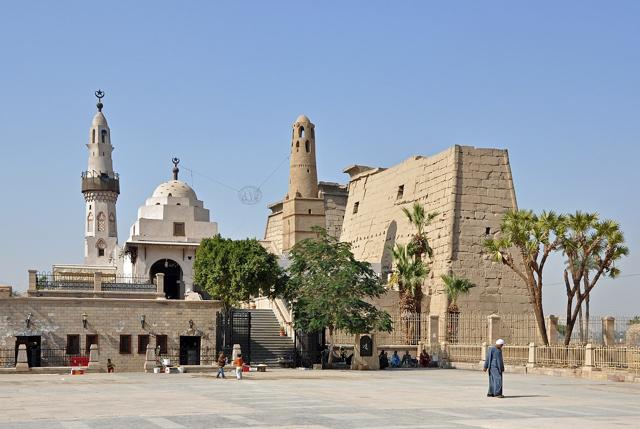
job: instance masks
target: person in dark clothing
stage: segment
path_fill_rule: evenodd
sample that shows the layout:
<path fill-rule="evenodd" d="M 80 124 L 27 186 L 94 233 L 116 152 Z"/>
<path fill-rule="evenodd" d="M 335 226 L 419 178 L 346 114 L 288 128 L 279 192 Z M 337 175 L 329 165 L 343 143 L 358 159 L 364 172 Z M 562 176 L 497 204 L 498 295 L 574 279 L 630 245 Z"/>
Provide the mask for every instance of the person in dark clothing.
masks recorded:
<path fill-rule="evenodd" d="M 504 371 L 504 365 L 502 353 L 502 348 L 504 345 L 504 340 L 498 339 L 495 346 L 489 349 L 484 364 L 484 372 L 489 372 L 489 390 L 487 396 L 494 397 L 503 398 L 503 384 L 502 375 Z"/>
<path fill-rule="evenodd" d="M 379 366 L 381 370 L 385 369 L 385 368 L 389 367 L 389 362 L 387 353 L 383 350 L 382 350 L 379 355 Z"/>

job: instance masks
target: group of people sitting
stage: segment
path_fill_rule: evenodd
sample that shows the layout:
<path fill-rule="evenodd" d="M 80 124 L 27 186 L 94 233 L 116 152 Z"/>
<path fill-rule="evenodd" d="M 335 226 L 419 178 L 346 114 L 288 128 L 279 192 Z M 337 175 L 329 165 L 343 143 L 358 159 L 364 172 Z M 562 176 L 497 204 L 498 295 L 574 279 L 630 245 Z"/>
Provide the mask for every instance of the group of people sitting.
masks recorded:
<path fill-rule="evenodd" d="M 390 359 L 386 351 L 382 350 L 379 355 L 379 365 L 381 370 L 389 367 L 392 368 L 416 368 L 419 366 L 425 368 L 431 366 L 431 356 L 423 349 L 418 359 L 414 359 L 407 349 L 401 359 L 396 349 L 393 353 Z"/>
<path fill-rule="evenodd" d="M 350 368 L 353 357 L 353 352 L 348 353 L 342 345 L 338 350 L 329 351 L 329 348 L 325 346 L 325 347 L 321 353 L 322 361 L 322 365 L 323 369 L 334 367 L 343 367 Z M 329 364 L 329 357 L 330 353 L 332 356 L 332 364 Z"/>

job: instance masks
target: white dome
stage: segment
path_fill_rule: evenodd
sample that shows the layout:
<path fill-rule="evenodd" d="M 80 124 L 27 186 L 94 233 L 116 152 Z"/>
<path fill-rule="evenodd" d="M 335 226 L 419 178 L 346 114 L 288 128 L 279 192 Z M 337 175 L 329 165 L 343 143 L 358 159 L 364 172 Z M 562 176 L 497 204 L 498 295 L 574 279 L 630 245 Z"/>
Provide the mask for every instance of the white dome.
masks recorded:
<path fill-rule="evenodd" d="M 311 123 L 310 119 L 305 115 L 303 114 L 304 115 L 299 115 L 295 122 L 298 123 Z"/>
<path fill-rule="evenodd" d="M 95 114 L 95 115 L 92 122 L 92 126 L 100 126 L 100 125 L 104 126 L 108 126 L 108 124 L 106 118 L 103 113 L 100 111 Z"/>
<path fill-rule="evenodd" d="M 161 184 L 157 187 L 153 193 L 152 197 L 156 198 L 159 197 L 169 197 L 188 198 L 192 204 L 196 202 L 197 198 L 196 194 L 192 188 L 184 182 L 177 180 L 172 180 Z"/>

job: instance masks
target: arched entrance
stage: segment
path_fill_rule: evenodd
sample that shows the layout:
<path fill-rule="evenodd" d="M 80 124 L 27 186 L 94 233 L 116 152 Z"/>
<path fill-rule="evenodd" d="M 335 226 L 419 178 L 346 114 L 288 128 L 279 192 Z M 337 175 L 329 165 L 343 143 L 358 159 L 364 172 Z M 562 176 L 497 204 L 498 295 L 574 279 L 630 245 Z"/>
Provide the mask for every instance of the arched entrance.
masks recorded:
<path fill-rule="evenodd" d="M 150 275 L 151 279 L 155 278 L 156 274 L 160 273 L 164 273 L 164 291 L 167 299 L 182 299 L 183 297 L 181 293 L 182 270 L 178 263 L 170 259 L 162 259 L 155 262 L 150 269 Z"/>

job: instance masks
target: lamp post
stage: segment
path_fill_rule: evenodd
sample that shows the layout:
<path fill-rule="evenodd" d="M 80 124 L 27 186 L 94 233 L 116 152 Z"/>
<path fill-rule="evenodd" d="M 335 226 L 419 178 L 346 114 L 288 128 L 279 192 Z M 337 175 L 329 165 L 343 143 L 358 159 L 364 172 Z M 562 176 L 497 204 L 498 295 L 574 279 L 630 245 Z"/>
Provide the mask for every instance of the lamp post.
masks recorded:
<path fill-rule="evenodd" d="M 26 326 L 27 329 L 31 328 L 30 327 L 32 315 L 31 311 L 30 313 L 28 313 L 25 320 Z"/>
<path fill-rule="evenodd" d="M 146 317 L 144 314 L 140 316 L 140 318 L 141 328 L 144 329 L 145 325 L 145 321 Z"/>
<path fill-rule="evenodd" d="M 82 321 L 83 327 L 85 330 L 87 327 L 88 320 L 87 319 L 88 316 L 84 311 L 81 316 L 82 317 Z"/>

